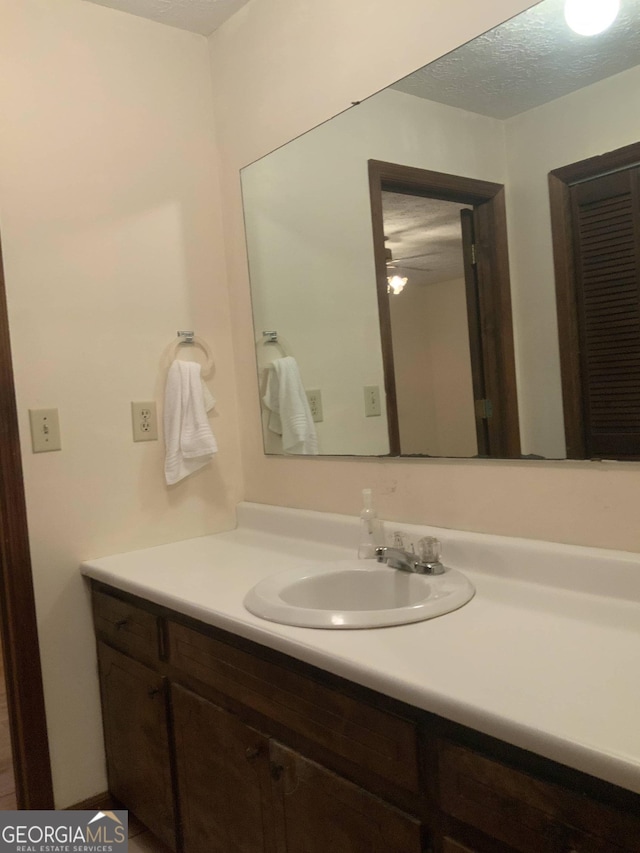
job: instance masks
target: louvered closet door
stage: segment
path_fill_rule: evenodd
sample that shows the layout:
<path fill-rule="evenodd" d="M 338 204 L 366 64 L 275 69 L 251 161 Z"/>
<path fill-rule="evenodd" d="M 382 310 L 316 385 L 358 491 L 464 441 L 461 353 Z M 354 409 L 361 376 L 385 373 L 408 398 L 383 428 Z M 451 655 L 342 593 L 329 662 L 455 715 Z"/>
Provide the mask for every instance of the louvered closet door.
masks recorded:
<path fill-rule="evenodd" d="M 582 388 L 586 455 L 590 457 L 640 457 L 640 235 L 639 168 L 635 167 L 578 184 L 571 188 L 578 317 L 581 352 Z"/>

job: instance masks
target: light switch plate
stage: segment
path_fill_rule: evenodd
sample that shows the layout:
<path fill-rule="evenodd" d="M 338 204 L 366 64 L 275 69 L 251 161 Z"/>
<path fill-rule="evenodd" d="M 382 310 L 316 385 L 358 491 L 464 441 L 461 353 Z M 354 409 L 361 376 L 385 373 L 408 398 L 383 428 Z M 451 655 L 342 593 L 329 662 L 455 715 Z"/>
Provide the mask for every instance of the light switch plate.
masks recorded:
<path fill-rule="evenodd" d="M 29 410 L 29 414 L 32 443 L 32 452 L 37 453 L 61 450 L 61 441 L 59 424 L 58 409 L 49 409 Z"/>
<path fill-rule="evenodd" d="M 381 416 L 381 406 L 379 386 L 364 386 L 365 417 L 370 417 Z"/>

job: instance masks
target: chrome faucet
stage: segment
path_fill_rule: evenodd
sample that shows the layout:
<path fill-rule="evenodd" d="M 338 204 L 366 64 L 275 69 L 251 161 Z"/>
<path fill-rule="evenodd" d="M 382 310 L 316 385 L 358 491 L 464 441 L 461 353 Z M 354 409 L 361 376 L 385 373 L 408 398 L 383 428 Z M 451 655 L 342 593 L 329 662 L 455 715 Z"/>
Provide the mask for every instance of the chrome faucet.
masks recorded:
<path fill-rule="evenodd" d="M 407 551 L 399 547 L 377 547 L 375 551 L 377 562 L 386 563 L 389 567 L 412 573 L 436 575 L 443 574 L 446 568 L 440 561 L 440 542 L 433 537 L 425 537 L 418 542 L 418 554 Z"/>

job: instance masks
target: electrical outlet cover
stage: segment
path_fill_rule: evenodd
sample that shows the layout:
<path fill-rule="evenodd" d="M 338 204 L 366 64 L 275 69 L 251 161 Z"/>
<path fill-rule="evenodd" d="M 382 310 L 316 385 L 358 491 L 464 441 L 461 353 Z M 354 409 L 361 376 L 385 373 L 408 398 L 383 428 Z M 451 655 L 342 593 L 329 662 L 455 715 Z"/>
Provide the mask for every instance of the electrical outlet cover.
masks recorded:
<path fill-rule="evenodd" d="M 313 421 L 316 422 L 323 422 L 322 398 L 320 389 L 307 390 L 306 393 Z"/>
<path fill-rule="evenodd" d="M 158 440 L 158 434 L 156 404 L 153 400 L 149 402 L 131 402 L 133 437 L 135 442 Z"/>

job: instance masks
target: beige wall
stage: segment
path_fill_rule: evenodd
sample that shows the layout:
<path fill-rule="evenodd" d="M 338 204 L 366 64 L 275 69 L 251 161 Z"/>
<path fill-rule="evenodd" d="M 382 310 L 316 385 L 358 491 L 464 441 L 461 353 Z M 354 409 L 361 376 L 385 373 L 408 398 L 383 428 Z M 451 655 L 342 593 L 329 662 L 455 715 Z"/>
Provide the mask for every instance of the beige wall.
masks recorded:
<path fill-rule="evenodd" d="M 235 502 L 241 497 L 235 390 L 220 219 L 207 39 L 77 0 L 23 0 L 0 3 L 0 228 L 2 235 L 47 710 L 57 805 L 64 806 L 106 789 L 90 611 L 77 566 L 82 559 L 203 534 L 233 526 Z M 162 443 L 134 444 L 131 437 L 130 400 L 161 400 L 165 366 L 164 352 L 179 328 L 193 328 L 212 346 L 218 371 L 210 385 L 219 403 L 213 425 L 221 449 L 213 465 L 168 491 L 162 480 Z M 27 408 L 59 407 L 63 451 L 31 455 Z"/>
<path fill-rule="evenodd" d="M 350 513 L 358 512 L 362 486 L 376 489 L 381 517 L 559 541 L 640 550 L 640 527 L 637 523 L 637 507 L 640 503 L 640 469 L 636 463 L 618 463 L 346 460 L 265 458 L 262 454 L 238 169 L 311 127 L 493 25 L 531 4 L 514 0 L 461 1 L 454 4 L 441 0 L 399 0 L 391 14 L 382 0 L 330 0 L 320 5 L 287 0 L 263 0 L 249 4 L 210 39 L 216 115 L 220 121 L 219 149 L 222 160 L 225 226 L 232 315 L 236 345 L 246 498 L 255 501 Z"/>
<path fill-rule="evenodd" d="M 472 457 L 478 454 L 475 420 L 465 285 L 464 278 L 425 284 L 420 282 L 420 272 L 410 273 L 408 284 L 399 296 L 389 296 L 401 451 L 404 455 L 417 454 L 445 457 Z"/>

